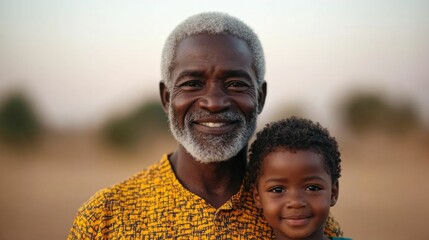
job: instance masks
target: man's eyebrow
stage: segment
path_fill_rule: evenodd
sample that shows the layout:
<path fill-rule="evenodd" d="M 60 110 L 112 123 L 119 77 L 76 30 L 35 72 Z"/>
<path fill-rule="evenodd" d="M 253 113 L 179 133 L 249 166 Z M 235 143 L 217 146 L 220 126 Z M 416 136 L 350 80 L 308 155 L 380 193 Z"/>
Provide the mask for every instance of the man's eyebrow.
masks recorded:
<path fill-rule="evenodd" d="M 250 80 L 251 78 L 250 74 L 248 72 L 241 70 L 229 70 L 222 73 L 221 77 L 224 79 L 231 77 L 242 77 L 246 78 Z"/>
<path fill-rule="evenodd" d="M 187 71 L 180 72 L 178 76 L 177 77 L 178 81 L 179 80 L 186 77 L 191 77 L 200 78 L 205 76 L 203 75 L 205 75 L 203 71 L 197 71 L 189 70 L 185 70 Z"/>

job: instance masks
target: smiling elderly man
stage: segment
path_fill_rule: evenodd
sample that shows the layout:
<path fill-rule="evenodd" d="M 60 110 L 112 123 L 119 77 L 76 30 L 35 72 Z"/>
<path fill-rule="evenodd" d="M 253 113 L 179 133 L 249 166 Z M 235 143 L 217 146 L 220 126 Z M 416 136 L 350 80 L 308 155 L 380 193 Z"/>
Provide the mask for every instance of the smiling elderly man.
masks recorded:
<path fill-rule="evenodd" d="M 160 92 L 163 108 L 168 114 L 171 131 L 179 144 L 178 149 L 169 155 L 164 155 L 160 161 L 137 175 L 117 185 L 100 191 L 80 208 L 68 239 L 271 239 L 273 234 L 259 210 L 255 207 L 246 175 L 247 155 L 248 142 L 255 130 L 257 115 L 262 111 L 266 95 L 266 84 L 264 80 L 265 66 L 262 47 L 255 33 L 245 24 L 236 18 L 220 13 L 203 13 L 189 18 L 175 28 L 165 43 L 162 58 Z M 331 236 L 341 235 L 338 225 L 331 218 L 325 229 L 326 235 Z"/>

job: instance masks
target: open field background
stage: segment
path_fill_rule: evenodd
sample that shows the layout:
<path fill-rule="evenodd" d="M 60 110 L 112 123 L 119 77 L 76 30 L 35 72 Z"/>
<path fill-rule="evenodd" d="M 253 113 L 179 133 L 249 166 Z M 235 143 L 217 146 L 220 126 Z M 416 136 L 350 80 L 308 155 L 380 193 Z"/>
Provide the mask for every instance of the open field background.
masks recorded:
<path fill-rule="evenodd" d="M 333 212 L 347 236 L 360 240 L 375 239 L 379 240 L 428 239 L 429 203 L 429 66 L 429 1 L 419 0 L 302 1 L 258 0 L 234 1 L 227 0 L 207 1 L 184 0 L 180 1 L 38 0 L 0 0 L 0 240 L 50 240 L 65 239 L 78 208 L 98 190 L 116 183 L 138 172 L 175 149 L 175 142 L 169 137 L 165 115 L 159 103 L 160 62 L 164 42 L 177 24 L 193 14 L 209 11 L 225 12 L 242 20 L 251 26 L 261 39 L 266 59 L 267 99 L 258 124 L 292 115 L 308 117 L 337 132 L 331 132 L 338 138 L 343 156 L 343 176 L 340 180 L 340 199 Z"/>
<path fill-rule="evenodd" d="M 79 206 L 98 190 L 122 180 L 160 159 L 163 152 L 175 149 L 175 143 L 169 138 L 160 138 L 144 143 L 140 147 L 128 152 L 120 152 L 107 148 L 100 144 L 95 135 L 88 133 L 62 134 L 48 135 L 31 149 L 13 149 L 2 147 L 0 153 L 0 240 L 40 239 L 49 240 L 66 238 L 76 212 Z M 426 228 L 429 214 L 429 189 L 426 185 L 429 181 L 429 140 L 426 134 L 413 135 L 398 137 L 374 135 L 357 138 L 342 137 L 338 138 L 343 156 L 343 174 L 340 184 L 340 200 L 333 210 L 334 217 L 340 222 L 346 235 L 358 239 L 429 239 L 429 235 Z"/>

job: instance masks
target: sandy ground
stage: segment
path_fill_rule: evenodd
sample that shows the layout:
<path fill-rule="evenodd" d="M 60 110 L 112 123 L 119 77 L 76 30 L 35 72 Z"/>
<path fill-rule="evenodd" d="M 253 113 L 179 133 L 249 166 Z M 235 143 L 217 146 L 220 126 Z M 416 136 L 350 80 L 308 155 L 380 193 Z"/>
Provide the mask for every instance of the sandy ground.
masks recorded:
<path fill-rule="evenodd" d="M 98 190 L 122 180 L 160 159 L 163 152 L 175 149 L 175 143 L 170 139 L 155 139 L 149 143 L 147 148 L 143 148 L 129 152 L 118 152 L 101 147 L 91 134 L 68 134 L 49 137 L 32 149 L 20 149 L 14 151 L 0 147 L 0 240 L 40 239 L 66 239 L 75 214 L 80 205 Z M 349 140 L 339 139 L 343 158 L 343 175 L 340 181 L 340 198 L 338 203 L 332 210 L 334 216 L 340 223 L 346 235 L 358 240 L 383 239 L 429 239 L 429 234 L 426 228 L 429 220 L 429 173 L 429 141 L 422 137 L 409 137 L 405 138 L 372 136 L 359 139 Z"/>

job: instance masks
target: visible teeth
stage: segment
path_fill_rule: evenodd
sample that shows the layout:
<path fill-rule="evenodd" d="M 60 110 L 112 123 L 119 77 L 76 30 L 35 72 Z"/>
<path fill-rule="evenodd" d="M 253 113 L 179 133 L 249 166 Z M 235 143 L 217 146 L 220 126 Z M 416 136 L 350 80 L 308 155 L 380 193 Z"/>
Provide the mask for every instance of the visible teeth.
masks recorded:
<path fill-rule="evenodd" d="M 213 128 L 225 126 L 223 125 L 227 125 L 224 123 L 220 123 L 216 122 L 218 123 L 210 122 L 202 122 L 201 125 L 202 125 Z"/>

